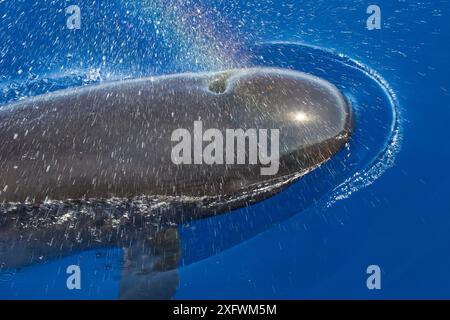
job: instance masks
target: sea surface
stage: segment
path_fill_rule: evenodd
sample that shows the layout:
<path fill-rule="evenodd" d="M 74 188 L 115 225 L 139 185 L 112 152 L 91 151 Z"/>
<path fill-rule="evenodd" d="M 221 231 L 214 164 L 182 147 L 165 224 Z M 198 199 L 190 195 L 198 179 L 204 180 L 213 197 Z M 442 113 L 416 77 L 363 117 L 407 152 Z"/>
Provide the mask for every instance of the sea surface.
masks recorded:
<path fill-rule="evenodd" d="M 120 298 L 167 299 L 339 299 L 450 298 L 450 171 L 445 168 L 450 162 L 449 126 L 450 110 L 449 50 L 450 45 L 450 0 L 396 1 L 378 0 L 382 22 L 380 30 L 368 30 L 366 26 L 368 2 L 364 1 L 310 0 L 269 1 L 209 0 L 176 1 L 142 0 L 77 1 L 81 18 L 81 29 L 68 29 L 66 9 L 73 1 L 0 0 L 0 107 L 21 99 L 62 89 L 133 78 L 167 74 L 259 66 L 287 68 L 313 74 L 334 83 L 352 105 L 355 118 L 355 132 L 346 147 L 328 162 L 299 180 L 278 195 L 254 205 L 210 218 L 157 228 L 132 238 L 133 244 L 86 245 L 82 250 L 69 250 L 57 256 L 43 255 L 13 268 L 0 267 L 0 299 L 116 299 Z M 81 290 L 67 290 L 67 268 L 77 264 L 81 271 Z M 381 290 L 367 290 L 367 267 L 377 265 L 381 270 Z M 2 239 L 0 253 L 14 250 Z M 161 200 L 155 206 L 168 205 Z M 144 240 L 150 233 L 152 241 Z"/>

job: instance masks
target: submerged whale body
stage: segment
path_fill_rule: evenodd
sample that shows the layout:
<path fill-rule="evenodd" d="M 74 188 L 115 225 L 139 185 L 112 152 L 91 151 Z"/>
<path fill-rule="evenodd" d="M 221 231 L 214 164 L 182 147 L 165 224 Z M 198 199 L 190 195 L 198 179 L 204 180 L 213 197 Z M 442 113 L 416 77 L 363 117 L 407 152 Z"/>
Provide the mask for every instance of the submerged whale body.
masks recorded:
<path fill-rule="evenodd" d="M 208 206 L 211 213 L 239 207 L 272 195 L 288 184 L 326 161 L 341 149 L 350 137 L 352 128 L 351 108 L 337 88 L 324 80 L 307 74 L 282 69 L 252 68 L 218 72 L 181 74 L 115 82 L 61 91 L 31 98 L 0 108 L 0 203 L 37 203 L 46 200 L 130 198 L 145 196 L 163 196 L 181 198 L 206 198 L 217 204 Z M 258 163 L 236 164 L 185 164 L 175 163 L 171 157 L 174 145 L 171 134 L 182 127 L 191 131 L 200 120 L 204 129 L 213 128 L 223 132 L 227 129 L 279 129 L 279 161 L 277 171 L 272 175 L 261 175 L 261 169 L 268 166 Z M 228 204 L 218 204 L 217 199 L 229 199 Z"/>
<path fill-rule="evenodd" d="M 324 80 L 302 73 L 279 69 L 255 68 L 206 73 L 183 74 L 117 82 L 61 91 L 37 97 L 0 107 L 0 272 L 64 256 L 81 250 L 117 247 L 123 248 L 124 266 L 120 282 L 120 299 L 171 299 L 179 283 L 177 268 L 181 254 L 180 237 L 173 223 L 214 214 L 247 205 L 268 197 L 315 168 L 337 153 L 350 138 L 352 127 L 351 108 L 337 89 Z M 261 169 L 268 165 L 255 163 L 237 164 L 175 164 L 171 156 L 176 142 L 172 141 L 172 133 L 180 128 L 192 130 L 200 120 L 204 130 L 212 128 L 224 133 L 227 129 L 258 129 L 279 130 L 279 159 L 275 175 L 263 175 Z"/>

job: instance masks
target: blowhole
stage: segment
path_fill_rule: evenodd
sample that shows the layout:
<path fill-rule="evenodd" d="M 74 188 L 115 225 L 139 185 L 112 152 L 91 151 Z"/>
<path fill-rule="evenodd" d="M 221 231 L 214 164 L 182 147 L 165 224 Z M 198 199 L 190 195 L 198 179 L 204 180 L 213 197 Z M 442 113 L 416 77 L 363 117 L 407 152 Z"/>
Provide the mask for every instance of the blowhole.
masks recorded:
<path fill-rule="evenodd" d="M 227 88 L 227 82 L 229 75 L 227 74 L 221 74 L 210 82 L 208 89 L 212 92 L 216 93 L 217 94 L 222 94 L 226 92 Z"/>

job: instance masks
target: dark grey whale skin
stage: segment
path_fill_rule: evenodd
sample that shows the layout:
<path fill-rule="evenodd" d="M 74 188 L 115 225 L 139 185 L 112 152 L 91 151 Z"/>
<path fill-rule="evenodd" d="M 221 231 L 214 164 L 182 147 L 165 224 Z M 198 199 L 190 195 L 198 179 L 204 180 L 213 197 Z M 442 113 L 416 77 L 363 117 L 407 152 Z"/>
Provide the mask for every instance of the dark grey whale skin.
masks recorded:
<path fill-rule="evenodd" d="M 146 195 L 201 197 L 230 197 L 252 189 L 261 184 L 270 184 L 291 175 L 301 175 L 327 160 L 341 149 L 350 137 L 352 128 L 351 108 L 339 91 L 331 84 L 321 79 L 302 73 L 283 69 L 253 68 L 218 72 L 183 74 L 123 81 L 61 91 L 28 99 L 0 108 L 0 202 L 41 202 L 46 199 L 58 200 L 90 198 L 132 197 Z M 170 141 L 172 132 L 180 127 L 192 130 L 195 120 L 202 120 L 204 129 L 280 129 L 280 166 L 276 176 L 261 176 L 260 165 L 176 165 L 171 161 L 171 150 L 175 143 Z M 299 112 L 311 119 L 305 122 L 297 119 Z"/>
<path fill-rule="evenodd" d="M 177 229 L 161 221 L 161 216 L 177 222 L 186 218 L 197 218 L 226 211 L 261 200 L 280 191 L 283 187 L 269 187 L 258 193 L 251 192 L 261 185 L 272 186 L 293 176 L 298 177 L 324 162 L 341 149 L 351 136 L 352 116 L 350 107 L 335 87 L 324 81 L 305 74 L 285 70 L 259 68 L 234 70 L 216 73 L 188 74 L 125 81 L 62 91 L 26 100 L 0 108 L 0 272 L 59 257 L 82 250 L 109 247 L 124 248 L 124 265 L 120 282 L 120 299 L 170 299 L 175 294 L 179 281 L 177 269 L 181 253 Z M 280 170 L 276 176 L 260 176 L 260 166 L 173 165 L 170 159 L 172 131 L 179 128 L 192 128 L 193 120 L 203 120 L 204 128 L 253 128 L 280 129 Z M 159 200 L 168 203 L 167 207 L 146 210 L 142 215 L 129 201 L 113 207 L 107 198 L 113 197 L 133 198 L 140 195 L 201 197 L 166 201 L 157 197 L 150 200 L 157 204 Z M 295 121 L 298 111 L 312 117 L 308 122 Z M 46 198 L 62 201 L 54 203 L 41 202 Z M 186 216 L 179 219 L 180 211 Z"/>

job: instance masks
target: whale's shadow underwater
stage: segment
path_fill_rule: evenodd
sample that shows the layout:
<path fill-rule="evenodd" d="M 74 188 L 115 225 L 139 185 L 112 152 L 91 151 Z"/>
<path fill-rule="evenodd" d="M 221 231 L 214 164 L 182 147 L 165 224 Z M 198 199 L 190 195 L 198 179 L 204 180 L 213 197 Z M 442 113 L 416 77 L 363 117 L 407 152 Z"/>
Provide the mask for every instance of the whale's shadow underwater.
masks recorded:
<path fill-rule="evenodd" d="M 278 69 L 246 69 L 216 73 L 192 74 L 130 81 L 83 88 L 22 101 L 0 110 L 0 136 L 12 140 L 0 149 L 3 181 L 8 181 L 2 189 L 0 209 L 0 261 L 2 270 L 10 270 L 63 257 L 83 250 L 112 247 L 122 247 L 124 254 L 119 297 L 123 299 L 170 299 L 175 293 L 179 282 L 177 268 L 205 258 L 240 242 L 318 201 L 354 170 L 353 166 L 359 159 L 349 158 L 351 144 L 365 132 L 353 123 L 358 116 L 358 109 L 352 114 L 349 101 L 355 95 L 348 88 L 341 87 L 334 77 L 342 71 L 335 67 L 330 74 L 320 74 L 317 64 L 301 65 L 309 72 L 331 80 L 342 90 L 346 98 L 333 86 L 317 78 Z M 274 177 L 260 176 L 261 165 L 205 167 L 201 166 L 182 167 L 165 158 L 173 145 L 155 140 L 143 147 L 139 137 L 160 125 L 168 129 L 157 138 L 170 138 L 170 132 L 180 127 L 189 127 L 202 114 L 187 110 L 173 120 L 172 110 L 180 110 L 180 103 L 173 100 L 173 88 L 187 85 L 189 93 L 205 86 L 205 78 L 211 99 L 201 106 L 200 110 L 210 107 L 204 119 L 209 127 L 280 128 L 280 169 Z M 146 101 L 138 100 L 150 81 L 171 93 L 168 97 L 158 97 L 150 90 L 151 99 L 159 99 L 161 117 L 133 113 L 133 106 L 144 106 Z M 53 111 L 70 103 L 78 105 L 85 99 L 90 107 L 97 105 L 103 110 L 83 110 L 69 123 L 63 119 L 75 111 Z M 264 65 L 292 69 L 300 68 L 292 62 L 281 66 L 275 53 L 257 45 L 254 56 L 263 57 L 265 51 L 274 61 L 264 61 Z M 221 95 L 227 92 L 220 82 L 235 76 L 237 93 L 224 102 Z M 297 114 L 317 116 L 318 123 L 305 123 L 303 117 L 287 120 L 282 114 L 291 116 Z M 132 125 L 134 133 L 108 126 L 110 120 Z M 198 96 L 181 98 L 183 105 L 199 105 L 199 96 L 204 99 L 203 91 Z M 115 164 L 95 156 L 101 148 L 100 154 L 109 156 L 116 149 L 114 159 L 123 159 Z M 105 128 L 92 126 L 101 111 L 107 119 Z M 108 114 L 118 101 L 126 105 L 118 115 Z M 282 45 L 279 50 L 298 51 L 299 56 L 308 56 L 303 49 Z M 239 110 L 233 110 L 230 106 L 239 106 L 247 115 L 239 118 Z M 308 84 L 297 93 L 297 79 Z M 128 101 L 119 90 L 125 86 L 130 95 Z M 223 108 L 234 122 L 224 122 Z M 366 163 L 373 160 L 373 154 L 362 156 Z M 78 140 L 66 132 L 83 133 Z M 146 120 L 153 119 L 154 123 L 138 122 L 139 117 Z M 79 156 L 67 151 L 75 149 L 84 156 Z M 110 100 L 111 92 L 116 93 L 116 100 Z M 109 179 L 120 171 L 120 178 Z M 263 64 L 255 58 L 255 66 Z M 360 78 L 361 70 L 353 70 Z M 24 159 L 24 153 L 33 159 Z M 75 177 L 73 171 L 82 173 Z M 41 150 L 48 150 L 44 157 Z M 137 155 L 130 161 L 130 154 Z M 272 92 L 273 100 L 267 98 Z"/>

